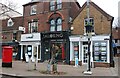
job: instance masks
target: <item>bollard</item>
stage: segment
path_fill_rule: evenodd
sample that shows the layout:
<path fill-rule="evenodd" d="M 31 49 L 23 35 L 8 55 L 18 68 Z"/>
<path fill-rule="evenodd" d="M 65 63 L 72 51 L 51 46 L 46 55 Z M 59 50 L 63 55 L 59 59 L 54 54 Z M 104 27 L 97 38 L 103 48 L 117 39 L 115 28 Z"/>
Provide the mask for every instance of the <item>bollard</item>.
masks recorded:
<path fill-rule="evenodd" d="M 47 65 L 47 73 L 50 73 L 51 69 L 51 66 L 49 62 Z"/>

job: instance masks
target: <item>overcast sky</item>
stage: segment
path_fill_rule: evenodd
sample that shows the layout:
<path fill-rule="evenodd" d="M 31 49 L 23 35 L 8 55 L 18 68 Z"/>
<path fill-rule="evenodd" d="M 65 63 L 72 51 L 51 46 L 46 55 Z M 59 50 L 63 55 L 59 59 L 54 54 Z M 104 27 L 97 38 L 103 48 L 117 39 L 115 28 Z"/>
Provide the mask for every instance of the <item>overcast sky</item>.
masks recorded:
<path fill-rule="evenodd" d="M 115 17 L 115 20 L 118 16 L 118 3 L 120 0 L 90 0 L 92 1 L 96 4 L 106 12 L 112 16 Z M 18 6 L 17 11 L 21 13 L 23 13 L 23 9 L 22 5 L 27 3 L 31 1 L 32 0 L 11 0 L 15 2 L 14 3 L 18 4 Z M 79 2 L 80 6 L 81 6 L 87 1 L 85 0 L 76 0 Z M 6 0 L 1 0 L 0 3 L 2 1 L 3 2 Z"/>

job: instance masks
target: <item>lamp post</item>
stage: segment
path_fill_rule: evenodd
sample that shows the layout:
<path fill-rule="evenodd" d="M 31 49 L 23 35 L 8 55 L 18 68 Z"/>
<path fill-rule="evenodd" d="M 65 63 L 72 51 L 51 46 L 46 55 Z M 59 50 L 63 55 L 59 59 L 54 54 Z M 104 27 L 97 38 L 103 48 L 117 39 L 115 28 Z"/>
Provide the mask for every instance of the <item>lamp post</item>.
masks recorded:
<path fill-rule="evenodd" d="M 90 41 L 92 29 L 93 27 L 90 23 L 89 15 L 90 17 L 89 12 L 89 4 L 90 0 L 87 0 L 87 23 L 85 27 L 86 29 L 86 36 L 88 36 L 88 62 L 87 60 L 88 64 L 87 67 L 87 71 L 84 72 L 84 74 L 88 74 L 91 75 L 92 74 L 91 69 L 90 62 L 91 58 L 89 57 L 91 57 L 90 48 L 91 41 Z"/>

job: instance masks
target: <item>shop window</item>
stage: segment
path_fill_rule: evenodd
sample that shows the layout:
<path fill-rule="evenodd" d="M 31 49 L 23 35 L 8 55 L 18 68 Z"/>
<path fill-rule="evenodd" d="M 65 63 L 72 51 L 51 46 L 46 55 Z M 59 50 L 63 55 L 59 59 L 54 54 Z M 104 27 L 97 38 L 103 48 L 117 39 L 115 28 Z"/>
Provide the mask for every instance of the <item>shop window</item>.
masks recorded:
<path fill-rule="evenodd" d="M 18 46 L 14 46 L 13 49 L 13 58 L 15 59 L 18 52 Z"/>
<path fill-rule="evenodd" d="M 33 5 L 32 7 L 31 5 L 31 15 L 37 14 L 37 5 Z"/>
<path fill-rule="evenodd" d="M 93 18 L 89 18 L 90 25 L 92 25 L 93 26 L 92 31 L 94 34 L 94 19 Z M 84 19 L 84 33 L 88 32 L 85 28 L 85 27 L 88 23 L 88 19 L 86 19 L 88 18 Z"/>
<path fill-rule="evenodd" d="M 36 21 L 32 21 L 34 22 L 29 22 L 28 25 L 28 32 L 31 33 L 38 32 L 38 22 Z"/>
<path fill-rule="evenodd" d="M 55 2 L 56 1 L 52 0 L 50 2 L 50 11 L 54 11 L 55 9 Z"/>
<path fill-rule="evenodd" d="M 33 53 L 34 57 L 37 57 L 37 46 L 34 46 L 34 47 L 33 51 L 34 49 Z"/>
<path fill-rule="evenodd" d="M 58 11 L 60 9 L 62 9 L 62 0 L 57 0 L 57 7 Z"/>
<path fill-rule="evenodd" d="M 98 41 L 96 42 L 94 42 L 93 47 L 94 45 L 93 50 L 94 53 L 93 54 L 94 61 L 99 62 L 107 62 L 107 42 L 102 41 L 104 42 Z"/>
<path fill-rule="evenodd" d="M 72 57 L 73 57 L 72 59 L 74 62 L 75 58 L 79 58 L 79 42 L 73 42 L 73 52 Z"/>
<path fill-rule="evenodd" d="M 55 56 L 56 54 L 55 59 L 58 61 L 62 60 L 61 61 L 64 60 L 65 60 L 66 55 L 65 50 L 65 45 L 63 43 L 53 43 L 52 46 L 54 44 L 54 47 L 56 51 L 55 54 Z M 51 50 L 52 50 L 52 49 L 51 48 Z"/>
<path fill-rule="evenodd" d="M 28 56 L 32 56 L 32 45 L 28 45 L 27 48 L 27 50 Z"/>

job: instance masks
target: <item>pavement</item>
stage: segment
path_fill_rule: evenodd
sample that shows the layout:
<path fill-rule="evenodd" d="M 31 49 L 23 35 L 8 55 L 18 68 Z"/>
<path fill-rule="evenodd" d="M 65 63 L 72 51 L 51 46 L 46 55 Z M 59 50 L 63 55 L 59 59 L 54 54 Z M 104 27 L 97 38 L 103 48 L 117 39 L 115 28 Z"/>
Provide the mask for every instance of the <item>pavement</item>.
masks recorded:
<path fill-rule="evenodd" d="M 89 75 L 85 75 L 83 72 L 87 70 L 87 66 L 86 65 L 75 67 L 72 65 L 66 65 L 58 64 L 57 66 L 58 72 L 65 72 L 65 74 L 57 75 L 43 74 L 39 71 L 46 71 L 47 69 L 47 62 L 39 63 L 37 63 L 37 70 L 33 70 L 34 68 L 34 63 L 30 63 L 30 64 L 25 62 L 19 61 L 12 61 L 12 68 L 1 67 L 0 65 L 0 74 L 3 75 L 18 76 L 87 76 Z M 88 76 L 118 76 L 118 71 L 117 64 L 114 64 L 117 66 L 113 68 L 113 67 L 108 68 L 104 67 L 99 67 L 91 68 L 92 73 L 93 74 Z M 115 61 L 118 62 L 118 61 L 119 60 Z M 29 65 L 29 69 L 28 67 Z"/>

